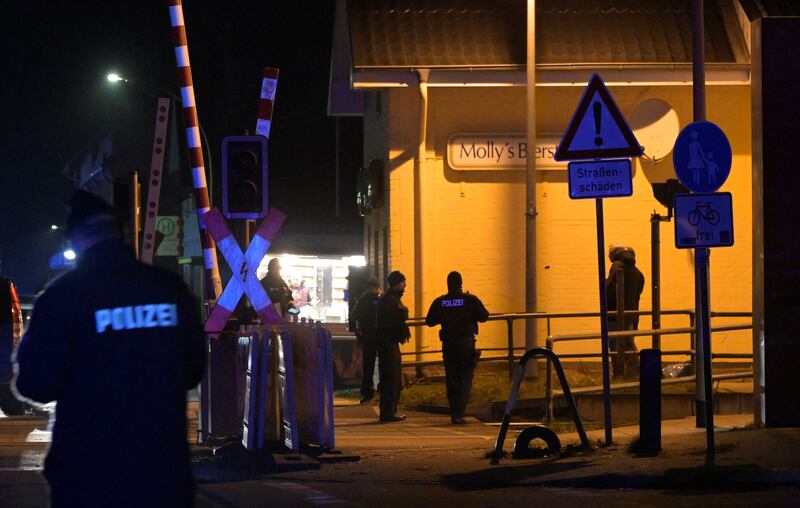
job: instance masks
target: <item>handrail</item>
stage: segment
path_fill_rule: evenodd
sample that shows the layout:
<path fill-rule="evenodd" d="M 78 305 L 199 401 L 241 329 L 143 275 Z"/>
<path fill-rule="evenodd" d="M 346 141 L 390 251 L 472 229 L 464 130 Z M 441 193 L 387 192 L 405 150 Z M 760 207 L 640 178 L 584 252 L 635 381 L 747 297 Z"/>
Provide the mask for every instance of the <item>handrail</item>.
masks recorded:
<path fill-rule="evenodd" d="M 514 322 L 518 320 L 545 319 L 547 326 L 547 337 L 551 337 L 551 320 L 556 319 L 581 318 L 600 318 L 600 312 L 537 312 L 533 313 L 517 312 L 507 313 L 491 314 L 487 321 L 505 321 L 507 329 L 506 359 L 508 363 L 509 378 L 513 378 L 514 372 L 515 350 L 524 349 L 514 345 Z M 690 326 L 686 328 L 676 329 L 681 331 L 668 331 L 674 329 L 662 329 L 634 331 L 632 335 L 630 331 L 620 332 L 610 332 L 608 337 L 618 337 L 648 335 L 652 336 L 655 345 L 656 338 L 662 335 L 691 333 L 690 349 L 695 350 L 694 310 L 688 309 L 669 309 L 660 311 L 660 315 L 684 315 L 688 317 Z M 441 361 L 435 362 L 422 360 L 422 355 L 433 354 L 441 350 L 424 350 L 400 353 L 404 356 L 416 356 L 416 362 L 406 362 L 405 365 L 413 365 L 418 367 L 440 363 Z M 711 317 L 752 317 L 752 312 L 728 311 L 711 311 Z M 653 315 L 653 310 L 628 310 L 623 313 L 632 316 Z M 421 318 L 412 318 L 406 321 L 407 325 L 413 327 L 425 326 L 425 320 Z M 576 337 L 583 334 L 573 334 L 575 339 L 560 339 L 556 340 L 585 340 L 599 337 L 590 335 L 580 339 Z M 718 331 L 737 330 L 740 328 L 719 328 Z M 597 356 L 592 354 L 584 354 L 584 358 Z M 581 357 L 575 354 L 568 357 Z M 728 325 L 732 327 L 746 325 Z M 548 380 L 553 373 L 549 372 Z M 565 335 L 557 337 L 571 337 Z"/>
<path fill-rule="evenodd" d="M 747 379 L 753 377 L 753 370 L 736 372 L 712 375 L 712 381 L 718 381 L 740 379 Z M 662 385 L 671 385 L 689 383 L 697 380 L 695 375 L 681 377 L 662 379 L 661 382 Z M 571 394 L 586 394 L 599 393 L 603 391 L 603 385 L 580 387 L 571 389 Z M 633 388 L 638 388 L 641 384 L 637 381 L 632 382 L 611 384 L 612 391 Z M 555 396 L 562 395 L 565 393 L 560 390 L 553 390 Z"/>
<path fill-rule="evenodd" d="M 639 330 L 631 330 L 608 332 L 608 338 L 631 337 L 646 335 L 652 336 L 673 335 L 690 333 L 694 336 L 697 329 L 693 326 L 680 328 Z M 597 333 L 569 334 L 550 336 L 546 339 L 546 348 L 552 350 L 556 342 L 561 342 L 587 340 L 601 340 L 601 335 Z M 553 401 L 554 393 L 552 385 L 552 370 L 548 364 L 546 375 L 545 400 L 545 421 L 551 421 L 554 413 Z M 753 328 L 752 323 L 741 323 L 739 324 L 714 326 L 710 327 L 710 332 L 749 330 Z M 712 313 L 714 317 L 741 317 L 752 316 L 752 313 L 736 312 L 720 312 Z M 752 354 L 743 355 L 719 353 L 711 356 L 719 358 L 752 358 Z M 689 354 L 692 374 L 696 372 L 695 355 Z M 565 355 L 563 357 L 588 357 L 587 353 L 579 356 Z M 694 352 L 695 348 L 693 343 L 690 351 Z M 672 352 L 663 352 L 667 355 Z M 623 355 L 627 353 L 623 351 Z"/>
<path fill-rule="evenodd" d="M 509 378 L 513 378 L 514 372 L 514 321 L 522 319 L 545 319 L 547 328 L 546 335 L 551 336 L 551 319 L 578 318 L 600 318 L 600 312 L 538 312 L 530 313 L 518 312 L 516 313 L 509 313 L 493 314 L 489 316 L 488 321 L 505 321 L 507 330 L 507 347 L 506 345 Z M 689 317 L 690 325 L 694 325 L 694 311 L 689 309 L 672 309 L 659 311 L 661 315 L 685 315 Z M 625 310 L 623 314 L 632 316 L 653 315 L 653 310 Z M 415 317 L 405 321 L 408 326 L 418 327 L 426 325 L 424 318 Z M 416 356 L 415 364 L 419 367 L 422 361 L 421 356 L 426 353 L 420 350 L 416 350 L 412 353 Z M 694 348 L 694 338 L 690 347 Z"/>
<path fill-rule="evenodd" d="M 608 332 L 608 338 L 631 337 L 646 335 L 669 335 L 693 333 L 696 331 L 695 327 L 685 327 L 683 328 L 655 329 L 629 330 Z M 556 335 L 548 337 L 548 340 L 555 342 L 600 339 L 601 335 L 596 332 L 591 334 L 574 334 Z M 731 331 L 752 329 L 752 324 L 741 323 L 732 325 L 724 325 L 712 327 L 711 331 Z"/>
<path fill-rule="evenodd" d="M 505 357 L 481 357 L 480 362 L 506 360 L 508 364 L 509 378 L 514 378 L 514 363 L 519 357 L 515 352 L 526 348 L 514 346 L 514 322 L 523 319 L 545 319 L 547 324 L 546 349 L 552 351 L 556 342 L 560 342 L 601 339 L 600 332 L 551 335 L 551 319 L 584 318 L 600 318 L 600 312 L 560 312 L 554 313 L 542 312 L 528 313 L 521 312 L 493 314 L 489 316 L 488 321 L 505 321 L 507 329 L 507 348 L 485 348 L 486 351 L 506 351 Z M 687 309 L 660 310 L 660 315 L 686 315 L 689 320 L 689 327 L 616 331 L 607 333 L 609 338 L 648 336 L 653 337 L 653 347 L 660 349 L 660 336 L 690 334 L 690 346 L 688 350 L 664 351 L 666 355 L 689 355 L 692 374 L 695 370 L 695 310 Z M 553 389 L 552 384 L 553 376 L 551 362 L 546 362 L 546 421 L 551 421 L 553 414 Z M 400 353 L 404 356 L 415 355 L 416 361 L 403 363 L 404 365 L 418 367 L 441 364 L 442 360 L 421 360 L 422 356 L 441 352 L 440 348 L 433 350 Z M 711 311 L 710 315 L 717 318 L 752 317 L 752 312 L 738 311 Z M 740 323 L 729 325 L 722 325 L 711 328 L 711 332 L 748 330 L 752 328 L 752 323 Z M 561 358 L 596 358 L 602 355 L 598 353 L 574 353 L 561 355 Z M 753 356 L 728 353 L 719 353 L 712 355 L 717 358 L 748 358 Z M 623 313 L 631 316 L 652 315 L 653 310 L 628 310 Z M 406 321 L 408 326 L 425 326 L 424 318 L 413 318 Z M 612 356 L 617 355 L 611 351 Z"/>
<path fill-rule="evenodd" d="M 487 321 L 498 321 L 524 319 L 533 319 L 552 318 L 550 319 L 566 318 L 599 317 L 601 312 L 535 312 L 531 313 L 519 312 L 490 314 Z M 661 315 L 684 315 L 693 314 L 695 310 L 687 309 L 674 309 L 672 310 L 662 310 Z M 420 326 L 425 325 L 425 318 L 419 317 L 413 317 L 405 321 L 408 326 Z M 652 315 L 653 311 L 649 310 L 626 310 L 624 315 Z M 751 315 L 751 313 L 746 314 Z"/>

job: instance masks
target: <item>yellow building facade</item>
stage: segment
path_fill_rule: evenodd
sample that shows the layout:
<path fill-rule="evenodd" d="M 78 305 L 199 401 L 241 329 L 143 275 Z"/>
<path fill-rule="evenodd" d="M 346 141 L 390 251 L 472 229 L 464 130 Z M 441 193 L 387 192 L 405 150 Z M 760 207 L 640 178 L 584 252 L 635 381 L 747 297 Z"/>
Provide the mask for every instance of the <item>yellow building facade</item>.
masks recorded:
<path fill-rule="evenodd" d="M 415 160 L 420 144 L 421 93 L 415 88 L 396 88 L 374 97 L 365 120 L 378 126 L 373 130 L 365 127 L 369 158 L 386 156 L 384 206 L 371 210 L 365 218 L 367 263 L 384 267 L 382 239 L 388 237 L 388 268 L 402 271 L 409 279 L 404 299 L 413 316 L 423 316 L 432 300 L 446 291 L 445 276 L 453 269 L 463 273 L 465 289 L 480 297 L 492 313 L 525 312 L 525 171 L 512 169 L 453 170 L 448 163 L 448 141 L 455 134 L 525 133 L 525 87 L 445 87 L 428 89 L 423 160 Z M 594 201 L 569 199 L 565 168 L 537 171 L 537 310 L 545 312 L 591 312 L 599 309 Z M 711 303 L 714 311 L 750 311 L 752 294 L 750 88 L 745 84 L 707 87 L 708 119 L 718 124 L 728 136 L 734 153 L 732 172 L 721 190 L 732 192 L 734 202 L 735 246 L 713 250 L 711 260 Z M 654 197 L 645 165 L 671 166 L 671 154 L 664 161 L 635 160 L 632 197 L 604 199 L 606 243 L 634 246 L 638 265 L 647 279 L 640 308 L 651 309 L 651 256 L 650 215 L 655 211 L 666 216 L 666 210 Z M 694 305 L 693 251 L 674 248 L 674 222 L 661 224 L 662 309 L 692 309 Z M 677 112 L 681 128 L 692 121 L 692 86 L 622 86 L 609 89 L 626 117 L 646 99 L 661 99 Z M 537 92 L 537 132 L 550 136 L 563 134 L 584 89 L 574 87 L 541 87 Z M 735 330 L 714 335 L 715 352 L 746 353 L 752 350 L 752 336 Z M 480 347 L 504 347 L 507 343 L 505 322 L 483 324 L 478 338 Z M 598 319 L 566 319 L 553 322 L 551 333 L 573 333 L 599 330 Z M 559 344 L 558 353 L 587 352 L 598 348 L 591 341 Z M 663 339 L 664 350 L 689 349 L 686 335 Z M 422 351 L 438 349 L 438 337 L 433 330 L 423 332 Z M 662 327 L 688 326 L 686 316 L 664 316 Z M 519 321 L 515 328 L 516 345 L 524 345 L 524 325 Z M 650 345 L 650 337 L 636 339 L 639 347 Z M 643 317 L 639 328 L 650 328 L 650 318 Z M 543 321 L 538 332 L 542 344 L 546 333 Z M 413 340 L 405 350 L 414 351 Z"/>
<path fill-rule="evenodd" d="M 522 140 L 526 136 L 525 8 L 519 1 L 463 2 L 454 10 L 416 5 L 405 10 L 389 3 L 354 0 L 338 3 L 332 72 L 332 105 L 337 84 L 363 95 L 364 165 L 382 173 L 373 183 L 376 198 L 366 207 L 364 221 L 364 254 L 378 276 L 398 269 L 408 277 L 405 301 L 413 317 L 423 317 L 433 299 L 446 291 L 445 276 L 454 269 L 463 273 L 464 288 L 480 297 L 492 313 L 525 312 L 526 173 L 524 167 L 510 168 L 494 163 L 461 167 L 447 147 L 459 139 Z M 675 112 L 679 129 L 692 122 L 691 44 L 685 28 L 691 27 L 691 11 L 646 0 L 619 10 L 609 3 L 580 2 L 567 9 L 554 0 L 536 3 L 536 147 L 550 151 L 565 132 L 592 72 L 600 74 L 627 119 L 647 101 L 660 100 Z M 706 6 L 707 119 L 719 125 L 728 136 L 734 153 L 730 176 L 720 190 L 733 194 L 735 246 L 711 250 L 711 305 L 713 311 L 752 311 L 752 150 L 749 21 L 738 2 L 718 2 Z M 550 313 L 599 312 L 595 210 L 594 201 L 569 199 L 566 165 L 555 167 L 544 157 L 536 178 L 536 309 Z M 654 198 L 652 185 L 674 174 L 670 152 L 633 160 L 633 196 L 605 199 L 605 251 L 612 244 L 632 246 L 646 281 L 639 308 L 646 311 L 652 307 L 651 213 L 666 215 L 668 210 Z M 661 223 L 661 309 L 694 309 L 694 251 L 674 248 L 674 222 Z M 536 334 L 541 345 L 549 334 L 599 332 L 599 318 L 554 319 L 549 328 L 539 320 Z M 752 350 L 752 331 L 714 332 L 713 352 L 749 354 Z M 505 322 L 482 324 L 477 346 L 484 348 L 504 348 L 508 337 Z M 440 350 L 436 330 L 420 329 L 404 352 Z M 599 341 L 558 343 L 556 353 L 598 353 Z M 690 349 L 688 334 L 663 337 L 664 351 Z M 662 328 L 689 326 L 687 315 L 662 317 Z M 523 321 L 514 325 L 515 346 L 525 345 Z M 714 318 L 714 325 L 747 322 L 746 318 Z M 651 345 L 650 336 L 637 338 L 639 348 Z M 641 319 L 639 329 L 651 328 L 649 316 Z"/>

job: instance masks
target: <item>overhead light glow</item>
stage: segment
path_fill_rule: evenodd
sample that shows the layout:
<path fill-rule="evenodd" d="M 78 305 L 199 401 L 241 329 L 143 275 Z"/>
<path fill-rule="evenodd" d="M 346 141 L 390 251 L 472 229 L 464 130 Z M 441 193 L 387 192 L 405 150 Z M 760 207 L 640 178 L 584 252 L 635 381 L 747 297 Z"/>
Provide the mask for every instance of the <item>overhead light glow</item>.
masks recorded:
<path fill-rule="evenodd" d="M 70 249 L 69 249 L 63 252 L 63 254 L 64 258 L 70 261 L 76 259 L 76 254 L 74 250 Z"/>
<path fill-rule="evenodd" d="M 110 82 L 115 83 L 121 81 L 128 81 L 117 73 L 109 73 L 107 76 L 107 80 Z"/>
<path fill-rule="evenodd" d="M 59 228 L 56 224 L 52 224 L 51 226 L 51 230 L 58 230 Z"/>

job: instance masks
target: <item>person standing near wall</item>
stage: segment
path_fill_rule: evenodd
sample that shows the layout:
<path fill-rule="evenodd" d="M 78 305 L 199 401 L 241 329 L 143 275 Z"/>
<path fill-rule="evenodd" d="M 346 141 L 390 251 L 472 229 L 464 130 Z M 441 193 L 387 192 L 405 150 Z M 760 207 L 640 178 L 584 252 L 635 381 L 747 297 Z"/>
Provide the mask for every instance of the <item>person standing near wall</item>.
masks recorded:
<path fill-rule="evenodd" d="M 401 358 L 399 345 L 408 341 L 410 337 L 410 331 L 406 323 L 408 316 L 408 309 L 401 301 L 406 285 L 406 278 L 400 271 L 392 271 L 387 278 L 387 290 L 380 299 L 378 306 L 377 344 L 379 364 L 380 418 L 381 422 L 394 422 L 406 420 L 406 416 L 397 414 L 397 408 L 402 384 L 401 371 Z"/>
<path fill-rule="evenodd" d="M 376 335 L 377 327 L 377 311 L 382 291 L 377 277 L 372 276 L 367 282 L 368 286 L 359 298 L 353 311 L 352 318 L 355 322 L 355 332 L 357 341 L 362 349 L 362 373 L 361 398 L 360 403 L 364 404 L 371 401 L 374 396 L 373 380 L 377 353 Z"/>
<path fill-rule="evenodd" d="M 466 407 L 470 397 L 474 370 L 479 354 L 475 347 L 475 336 L 478 332 L 478 323 L 487 321 L 489 313 L 478 297 L 463 291 L 462 275 L 454 270 L 447 277 L 448 293 L 438 297 L 432 302 L 426 317 L 426 324 L 430 327 L 441 325 L 440 335 L 445 369 L 447 398 L 450 406 L 451 420 L 454 424 L 463 424 Z"/>
<path fill-rule="evenodd" d="M 56 401 L 56 418 L 44 470 L 54 507 L 97 507 L 192 506 L 195 494 L 187 439 L 186 392 L 201 381 L 205 364 L 205 337 L 194 299 L 176 274 L 137 261 L 132 250 L 120 239 L 120 227 L 110 206 L 95 195 L 79 189 L 70 200 L 71 211 L 64 229 L 79 259 L 76 268 L 52 282 L 36 302 L 29 327 L 17 352 L 18 371 L 14 382 L 15 396 L 41 403 Z"/>
<path fill-rule="evenodd" d="M 609 258 L 611 265 L 606 283 L 606 292 L 608 315 L 608 331 L 620 331 L 624 329 L 617 319 L 617 296 L 618 276 L 621 275 L 623 279 L 624 310 L 638 310 L 640 298 L 643 291 L 645 280 L 641 271 L 636 267 L 635 252 L 633 248 L 625 246 L 613 246 L 609 247 Z M 638 372 L 638 356 L 632 353 L 627 353 L 623 358 L 620 354 L 614 356 L 614 377 L 619 376 L 624 369 L 630 374 Z M 634 337 L 626 337 L 622 338 L 610 338 L 609 347 L 612 352 L 633 352 L 637 350 Z M 638 330 L 639 315 L 625 316 L 625 330 Z M 628 368 L 623 369 L 623 360 Z"/>

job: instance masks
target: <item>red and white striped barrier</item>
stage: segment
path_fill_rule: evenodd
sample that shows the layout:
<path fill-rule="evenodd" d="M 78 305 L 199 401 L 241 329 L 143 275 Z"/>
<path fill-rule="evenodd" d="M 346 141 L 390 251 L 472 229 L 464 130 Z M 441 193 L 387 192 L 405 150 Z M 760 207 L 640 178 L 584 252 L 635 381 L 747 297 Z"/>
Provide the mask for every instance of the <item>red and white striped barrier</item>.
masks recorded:
<path fill-rule="evenodd" d="M 205 331 L 214 337 L 224 329 L 228 319 L 236 307 L 243 294 L 247 295 L 252 306 L 264 324 L 280 324 L 284 320 L 272 304 L 266 292 L 256 276 L 256 271 L 286 217 L 284 213 L 272 208 L 257 230 L 247 250 L 244 254 L 229 229 L 221 212 L 215 208 L 202 216 L 201 220 L 211 235 L 217 242 L 218 247 L 231 268 L 233 274 L 205 324 Z"/>
<path fill-rule="evenodd" d="M 210 203 L 205 171 L 201 138 L 195 100 L 186 34 L 181 0 L 168 0 L 171 23 L 171 34 L 177 62 L 179 86 L 180 86 L 190 163 L 192 170 L 196 206 L 199 219 L 210 210 Z M 216 299 L 222 292 L 221 282 L 214 241 L 203 226 L 202 221 L 198 221 L 200 225 L 200 240 L 203 251 L 209 295 L 212 299 Z"/>
<path fill-rule="evenodd" d="M 269 138 L 278 78 L 279 69 L 266 67 L 263 72 L 263 76 L 257 117 L 256 134 Z"/>

